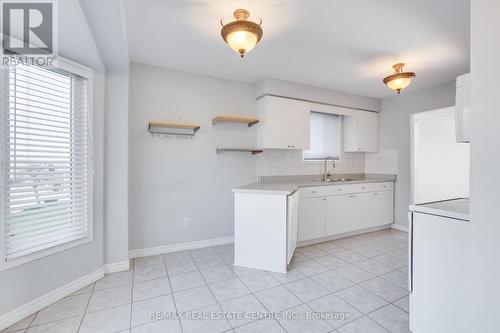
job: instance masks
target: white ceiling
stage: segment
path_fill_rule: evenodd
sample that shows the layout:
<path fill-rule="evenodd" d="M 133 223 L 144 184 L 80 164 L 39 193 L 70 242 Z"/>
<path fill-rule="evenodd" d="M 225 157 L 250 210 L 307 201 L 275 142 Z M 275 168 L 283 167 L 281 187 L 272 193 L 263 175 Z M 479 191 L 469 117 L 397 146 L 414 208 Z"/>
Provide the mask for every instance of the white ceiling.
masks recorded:
<path fill-rule="evenodd" d="M 392 65 L 397 62 L 407 62 L 406 70 L 416 71 L 417 76 L 408 91 L 435 85 L 453 80 L 456 76 L 469 71 L 469 0 L 245 0 L 123 0 L 130 55 L 130 60 L 134 62 L 253 83 L 265 77 L 272 77 L 327 88 L 381 98 L 394 94 L 382 84 L 383 77 L 392 73 Z M 248 9 L 253 19 L 262 18 L 264 34 L 262 41 L 242 59 L 224 43 L 220 35 L 220 18 L 231 19 L 233 10 L 241 7 Z"/>

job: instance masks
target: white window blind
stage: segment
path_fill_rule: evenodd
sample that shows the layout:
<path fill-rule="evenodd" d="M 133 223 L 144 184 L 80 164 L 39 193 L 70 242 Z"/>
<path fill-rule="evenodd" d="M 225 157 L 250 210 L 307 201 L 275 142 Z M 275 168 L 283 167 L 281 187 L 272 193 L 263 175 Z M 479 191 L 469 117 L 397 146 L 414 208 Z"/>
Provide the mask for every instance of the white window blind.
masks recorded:
<path fill-rule="evenodd" d="M 339 158 L 340 154 L 340 116 L 338 115 L 315 112 L 311 112 L 311 143 L 310 150 L 304 150 L 303 155 L 305 160 L 310 160 L 323 159 L 330 156 L 334 158 Z"/>
<path fill-rule="evenodd" d="M 4 255 L 7 261 L 89 236 L 91 175 L 90 170 L 90 153 L 88 99 L 88 79 L 62 70 L 54 70 L 31 66 L 18 65 L 10 68 L 5 83 L 7 98 L 3 118 L 4 128 L 3 175 L 4 201 L 3 205 L 5 246 Z"/>

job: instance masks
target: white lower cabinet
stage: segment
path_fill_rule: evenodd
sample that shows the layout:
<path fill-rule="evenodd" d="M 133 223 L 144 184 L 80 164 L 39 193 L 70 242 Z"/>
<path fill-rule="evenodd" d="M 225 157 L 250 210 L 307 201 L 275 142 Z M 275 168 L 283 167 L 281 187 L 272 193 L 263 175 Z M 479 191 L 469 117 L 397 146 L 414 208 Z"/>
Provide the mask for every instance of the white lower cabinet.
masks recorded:
<path fill-rule="evenodd" d="M 373 185 L 369 184 L 364 184 L 357 187 L 350 185 L 339 185 L 324 189 L 304 189 L 303 192 L 307 197 L 300 199 L 299 208 L 298 235 L 298 242 L 319 239 L 324 237 L 356 231 L 386 225 L 393 223 L 393 209 L 394 205 L 392 184 L 387 183 Z M 325 193 L 345 193 L 352 192 L 348 194 L 332 195 L 325 196 Z M 374 188 L 383 190 L 379 191 L 373 191 Z"/>
<path fill-rule="evenodd" d="M 308 198 L 300 199 L 299 204 L 299 212 L 298 235 L 298 242 L 302 241 L 324 237 L 325 233 L 325 205 L 326 199 L 323 197 L 318 197 L 316 198 Z"/>
<path fill-rule="evenodd" d="M 352 212 L 351 208 L 354 200 L 353 195 L 339 195 L 337 196 L 333 196 L 327 197 L 326 204 L 326 235 L 340 234 L 341 233 L 349 232 L 352 228 L 351 220 L 352 216 Z"/>
<path fill-rule="evenodd" d="M 393 191 L 381 191 L 379 192 L 372 192 L 357 194 L 355 196 L 355 201 L 353 209 L 356 210 L 353 224 L 358 225 L 360 229 L 374 227 L 393 223 Z M 363 209 L 356 209 L 356 207 L 360 207 Z"/>

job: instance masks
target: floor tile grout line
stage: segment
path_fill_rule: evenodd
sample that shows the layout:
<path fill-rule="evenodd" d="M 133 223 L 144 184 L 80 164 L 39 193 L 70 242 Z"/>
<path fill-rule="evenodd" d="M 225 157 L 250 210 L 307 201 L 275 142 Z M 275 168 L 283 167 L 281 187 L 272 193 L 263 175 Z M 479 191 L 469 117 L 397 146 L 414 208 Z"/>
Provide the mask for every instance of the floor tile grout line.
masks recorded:
<path fill-rule="evenodd" d="M 203 276 L 202 274 L 202 277 L 207 285 L 207 287 L 211 293 L 215 300 L 218 306 L 221 310 L 223 312 L 224 312 L 222 307 L 221 305 L 223 302 L 230 301 L 228 300 L 221 302 L 218 300 Z M 228 331 L 234 329 L 234 328 L 230 322 L 228 321 L 230 320 L 225 319 L 225 320 L 231 328 L 230 330 L 225 330 Z M 247 295 L 243 295 L 240 297 L 244 297 L 249 295 L 249 294 Z M 247 287 L 249 289 L 250 293 L 252 291 Z M 243 283 L 244 282 L 240 280 L 240 282 L 241 282 Z M 234 300 L 232 299 L 231 299 L 229 300 Z M 194 310 L 192 311 L 197 311 L 195 310 Z M 234 299 L 236 299 L 235 297 Z"/>
<path fill-rule="evenodd" d="M 377 274 L 369 272 L 361 267 L 355 265 L 360 262 L 358 261 L 354 262 L 346 262 L 346 265 L 342 266 L 353 266 L 374 275 L 374 277 L 365 281 L 357 283 L 347 278 L 353 285 L 352 286 L 337 290 L 334 293 L 327 289 L 329 292 L 328 294 L 320 296 L 319 298 L 326 297 L 333 294 L 334 295 L 339 292 L 343 290 L 354 286 L 358 286 L 375 295 L 379 297 L 378 295 L 363 287 L 361 284 L 377 277 L 396 287 L 403 289 L 408 292 L 407 288 L 403 288 L 396 283 L 383 277 L 384 276 L 393 272 L 400 272 L 405 273 L 403 269 L 406 265 L 399 267 L 393 268 L 397 266 L 389 267 L 391 271 L 381 274 Z M 293 292 L 286 287 L 286 284 L 297 281 L 302 280 L 306 278 L 311 278 L 319 274 L 329 272 L 333 272 L 339 274 L 334 270 L 341 267 L 332 268 L 326 267 L 320 263 L 316 262 L 317 256 L 312 258 L 308 256 L 301 253 L 306 259 L 315 262 L 323 267 L 325 267 L 326 271 L 315 274 L 308 275 L 303 273 L 298 269 L 298 271 L 305 275 L 305 276 L 293 281 L 282 282 L 270 275 L 272 279 L 278 283 L 278 286 L 284 286 L 288 290 L 297 297 Z M 222 267 L 227 267 L 234 272 L 231 268 L 233 266 L 221 257 L 221 253 L 230 253 L 231 251 L 222 252 L 220 253 L 212 247 L 207 247 L 213 249 L 215 253 L 201 255 L 196 257 L 198 258 L 203 257 L 211 255 L 217 255 L 225 263 L 203 268 Z M 194 258 L 188 250 L 187 252 L 191 261 L 192 259 L 197 269 L 193 271 L 199 272 L 203 279 L 206 286 L 207 286 L 214 297 L 216 302 L 219 306 L 223 302 L 230 301 L 228 300 L 219 302 L 215 296 L 210 288 L 208 283 L 203 275 L 199 266 L 194 259 Z M 385 255 L 396 255 L 395 252 L 402 252 L 405 247 L 401 247 L 385 251 L 379 255 L 372 257 L 367 257 L 362 255 L 358 253 L 358 255 L 365 257 L 362 261 L 379 257 Z M 395 304 L 394 303 L 399 301 L 404 298 L 409 296 L 408 294 L 391 302 L 386 300 L 382 297 L 381 298 L 388 303 L 383 306 L 363 315 L 363 316 L 367 316 L 373 312 L 377 310 L 390 304 L 401 311 L 406 312 L 406 311 Z M 88 313 L 88 307 L 90 303 L 92 296 L 96 290 L 96 283 L 94 283 L 88 299 L 84 313 L 80 322 L 79 329 L 80 330 L 83 319 L 86 313 Z M 377 243 L 386 242 L 395 241 L 404 243 L 398 239 L 390 239 L 390 236 L 383 239 L 370 240 L 366 243 L 372 243 L 379 242 Z M 175 305 L 174 293 L 171 288 L 167 266 L 165 259 L 162 254 L 163 259 L 162 261 L 167 275 L 167 279 L 170 287 L 172 297 Z M 236 278 L 248 288 L 247 284 L 246 284 L 242 278 L 249 275 L 257 273 L 260 271 L 270 273 L 270 272 L 258 270 L 249 274 L 241 275 L 236 274 L 235 278 Z M 132 282 L 131 289 L 132 287 L 131 302 L 131 310 L 132 312 L 133 299 L 133 288 L 136 283 L 134 278 L 135 264 L 135 260 L 132 270 Z M 351 252 L 357 253 L 351 249 L 353 249 L 368 245 L 360 243 L 358 246 L 347 248 L 340 246 L 342 245 L 334 244 Z M 255 293 L 259 292 L 278 287 L 274 286 L 261 290 L 256 291 L 254 292 L 250 289 L 250 293 L 255 297 Z M 33 326 L 31 325 L 39 314 L 39 310 L 32 319 L 29 324 L 26 330 Z M 99 291 L 114 288 L 126 286 L 125 284 L 120 286 L 112 286 L 114 287 L 100 289 Z M 163 276 L 158 278 L 150 279 L 142 281 L 140 282 L 145 282 L 164 278 Z M 323 256 L 328 254 L 335 256 L 332 252 L 329 252 L 319 249 L 325 253 Z M 70 317 L 57 320 L 58 321 L 68 319 L 76 316 L 72 316 Z M 304 304 L 309 307 L 306 302 L 301 301 L 302 303 L 296 306 Z M 158 295 L 158 296 L 147 298 L 145 299 L 150 299 L 165 295 Z M 229 279 L 224 279 L 212 283 L 224 281 Z M 143 267 L 149 266 L 153 266 L 154 264 L 149 265 L 144 265 Z M 307 302 L 312 302 L 317 299 L 314 299 Z M 122 305 L 118 305 L 113 307 L 124 306 Z M 384 264 L 377 261 L 379 264 L 384 265 Z M 343 260 L 342 258 L 336 257 L 336 258 Z M 340 274 L 344 279 L 346 277 Z M 262 305 L 263 305 L 257 297 L 256 297 Z M 188 290 L 194 288 L 189 288 Z M 130 322 L 132 319 L 130 317 Z M 404 258 L 404 254 L 402 257 Z M 232 300 L 237 298 L 233 298 Z M 353 306 L 355 309 L 357 308 Z M 182 324 L 181 327 L 182 330 Z"/>
<path fill-rule="evenodd" d="M 251 293 L 263 307 L 265 309 L 270 313 L 272 313 L 271 312 L 254 293 Z M 273 318 L 274 322 L 275 322 L 286 332 L 288 332 L 279 321 L 275 318 Z M 298 306 L 300 305 L 295 305 Z M 294 307 L 289 307 L 292 308 Z"/>
<path fill-rule="evenodd" d="M 300 299 L 301 303 L 292 307 L 282 310 L 280 311 L 285 311 L 291 308 L 305 304 L 312 302 L 318 299 L 332 295 L 333 295 L 337 297 L 340 297 L 336 295 L 335 294 L 343 290 L 356 286 L 358 286 L 371 293 L 378 297 L 380 297 L 369 290 L 360 285 L 360 284 L 365 282 L 369 280 L 367 280 L 357 283 L 350 281 L 354 284 L 353 285 L 348 287 L 337 290 L 334 292 L 332 292 L 327 289 L 329 293 L 308 301 L 309 302 L 305 302 Z M 255 294 L 256 293 L 274 288 L 278 287 L 279 286 L 275 286 L 271 287 L 260 290 L 253 292 L 250 289 L 250 294 L 245 295 L 235 298 L 219 302 L 213 293 L 214 292 L 211 292 L 214 297 L 216 301 L 217 305 L 221 306 L 221 303 L 236 299 L 238 298 L 247 296 L 251 294 L 255 296 L 259 301 L 262 305 L 263 305 Z M 282 283 L 281 282 L 276 280 L 280 285 L 284 287 L 291 292 L 294 296 L 299 297 L 292 292 L 294 291 L 289 290 L 286 286 L 287 283 L 295 282 L 301 280 L 317 275 L 330 271 L 335 273 L 333 269 L 328 269 L 328 271 L 316 274 L 310 275 L 305 275 L 305 276 L 298 279 L 290 282 Z M 388 303 L 372 311 L 372 312 L 377 310 L 383 307 L 393 303 L 394 302 L 389 302 L 388 301 L 382 298 L 385 302 L 388 302 Z M 263 272 L 268 272 L 266 271 L 259 271 L 257 272 L 253 272 L 243 276 L 248 276 L 256 273 Z M 211 291 L 209 285 L 206 281 L 202 275 L 202 277 L 206 285 L 209 289 Z M 240 275 L 235 277 L 239 280 L 246 286 L 243 281 L 242 282 Z M 181 290 L 184 291 L 198 288 L 201 286 L 196 286 L 198 287 L 189 288 L 185 290 Z M 205 307 L 206 306 L 198 308 L 197 308 L 191 311 L 196 311 L 201 309 Z M 407 296 L 407 294 L 399 299 L 394 301 L 395 302 Z M 150 299 L 161 297 L 159 296 L 154 296 L 156 297 L 147 298 Z M 220 267 L 227 266 L 229 265 L 225 264 L 223 265 L 219 265 Z M 363 315 L 364 316 L 368 315 L 370 313 L 364 314 L 360 311 Z M 353 306 L 353 308 L 358 311 L 360 310 Z M 215 283 L 224 281 L 226 280 L 220 280 L 222 281 L 213 282 Z M 157 279 L 152 279 L 150 280 L 145 280 L 148 281 L 156 280 Z M 202 272 L 199 269 L 195 271 Z M 174 293 L 172 290 L 172 298 Z M 141 283 L 146 281 L 142 281 L 138 283 Z M 341 298 L 345 303 L 346 301 Z M 392 284 L 390 281 L 386 281 L 388 282 Z M 347 304 L 351 304 L 348 301 Z M 352 265 L 354 264 L 350 264 L 348 265 Z M 219 266 L 215 266 L 213 267 L 217 267 Z M 340 325 L 338 328 L 341 327 Z M 314 309 L 313 312 L 315 312 Z M 211 304 L 214 305 L 216 304 Z"/>
<path fill-rule="evenodd" d="M 353 286 L 359 285 L 359 287 L 360 287 L 376 296 L 381 297 L 368 290 L 362 286 L 360 284 L 365 282 L 369 280 L 358 282 L 360 283 L 355 283 L 355 282 L 348 279 L 349 281 L 353 283 Z M 330 292 L 329 294 L 324 295 L 318 298 L 320 298 L 325 297 L 329 295 L 334 294 L 350 287 L 345 287 L 347 288 L 340 289 L 334 292 Z M 241 276 L 237 276 L 238 279 L 246 286 L 246 285 L 242 279 L 240 278 L 242 277 L 250 275 L 255 273 L 252 273 L 247 275 Z M 306 275 L 306 276 L 291 282 L 293 282 L 301 280 L 307 278 L 305 277 L 309 277 L 314 276 L 314 274 L 312 275 Z M 270 289 L 277 287 L 278 286 L 273 286 L 275 287 L 272 287 L 257 291 L 255 292 L 258 292 Z M 369 273 L 374 275 L 374 279 L 376 277 L 382 276 L 368 272 Z M 328 267 L 324 267 L 328 270 L 326 271 L 334 271 L 334 269 L 329 269 Z M 284 286 L 286 283 L 281 283 L 281 281 L 277 281 L 279 284 Z M 385 273 L 386 274 L 399 269 L 393 269 L 389 272 Z M 355 265 L 355 263 L 347 263 L 347 265 Z M 219 302 L 216 298 L 216 301 L 219 305 L 220 307 L 221 302 Z M 390 281 L 386 281 L 396 286 L 395 284 Z M 201 270 L 200 270 L 198 265 L 195 265 L 198 267 L 198 272 L 199 270 L 201 274 Z M 251 291 L 251 294 L 255 296 L 254 294 L 255 293 Z M 389 303 L 384 305 L 385 306 L 389 304 L 393 304 L 390 302 Z M 385 302 L 389 302 L 388 301 L 382 298 Z M 308 304 L 304 302 L 303 302 L 300 304 Z M 207 284 L 208 287 L 208 284 L 204 278 L 206 284 Z M 309 258 L 309 259 L 315 261 L 311 258 Z M 315 300 L 313 300 L 308 301 L 311 302 Z M 294 294 L 294 296 L 295 296 L 297 297 L 298 296 Z M 407 296 L 403 296 L 402 298 L 406 297 Z M 363 270 L 362 268 L 358 267 L 359 268 Z M 228 265 L 226 262 L 226 266 Z M 293 293 L 291 290 L 290 293 L 291 291 L 293 295 Z M 289 290 L 288 287 L 287 290 Z M 243 297 L 245 297 L 244 296 L 240 296 Z M 356 309 L 357 308 L 353 307 L 354 308 Z M 359 309 L 356 310 L 360 311 L 359 310 Z M 365 314 L 362 315 L 365 316 Z M 388 253 L 390 252 L 385 252 Z M 222 266 L 224 265 L 219 265 Z M 254 272 L 257 273 L 259 272 Z M 317 273 L 320 274 L 322 273 Z M 257 296 L 256 298 L 258 299 Z M 261 304 L 263 305 L 262 302 Z M 283 310 L 284 311 L 287 309 Z M 374 310 L 375 311 L 378 309 Z M 339 259 L 341 259 L 340 257 Z M 196 264 L 196 262 L 194 263 Z M 214 267 L 216 267 L 215 265 Z M 267 272 L 266 270 L 265 272 Z M 345 278 L 344 276 L 343 278 Z M 222 281 L 224 281 L 223 279 Z M 290 282 L 286 282 L 288 283 Z M 248 295 L 244 295 L 246 296 Z M 233 300 L 232 298 L 231 300 Z M 298 304 L 297 306 L 299 306 Z M 361 311 L 360 313 L 362 313 Z M 286 289 L 286 286 L 285 287 Z M 300 298 L 299 299 L 300 301 Z M 260 303 L 260 300 L 259 301 Z"/>
<path fill-rule="evenodd" d="M 181 330 L 181 333 L 185 332 L 184 331 L 181 320 L 180 319 L 179 312 L 175 299 L 174 294 L 170 280 L 170 278 L 168 274 L 167 265 L 164 259 L 165 259 L 162 255 L 163 259 L 163 262 L 167 276 L 167 278 L 169 286 L 171 293 L 172 300 L 174 304 L 174 306 L 176 313 L 178 323 Z"/>
<path fill-rule="evenodd" d="M 88 308 L 89 305 L 92 298 L 92 296 L 94 293 L 94 291 L 96 283 L 94 283 L 91 290 L 89 298 L 81 319 L 78 327 L 77 332 L 80 332 L 82 324 L 87 312 Z"/>
<path fill-rule="evenodd" d="M 195 261 L 195 264 L 198 268 L 198 270 L 204 281 L 207 288 L 210 292 L 216 303 L 218 307 L 222 310 L 222 308 L 220 305 L 220 303 L 213 292 L 208 283 L 207 283 L 205 278 L 201 272 L 198 265 L 194 259 L 194 257 L 193 256 L 193 261 Z M 229 326 L 230 327 L 232 328 L 232 326 L 228 320 L 226 318 L 225 320 Z M 201 307 L 200 309 L 207 307 L 206 305 L 205 307 Z M 190 252 L 188 253 L 192 256 Z M 193 311 L 197 311 L 195 310 L 190 310 Z M 211 306 L 213 305 L 209 305 L 207 306 Z"/>
<path fill-rule="evenodd" d="M 85 294 L 77 295 L 69 295 L 57 301 L 52 303 L 40 310 L 36 312 L 36 313 L 35 317 L 31 320 L 29 326 L 25 329 L 27 330 L 31 328 L 38 327 L 44 325 L 45 325 L 72 318 L 75 318 L 82 315 L 83 314 L 72 315 L 55 320 L 53 320 L 36 325 L 33 325 L 33 323 L 36 318 L 40 312 L 46 308 L 47 308 L 59 301 L 66 298 L 76 296 L 90 295 L 91 298 L 91 293 L 83 293 Z"/>
<path fill-rule="evenodd" d="M 30 325 L 29 327 L 25 328 L 24 330 L 28 330 L 32 328 L 37 328 L 41 326 L 47 325 L 70 319 L 76 318 L 80 316 L 82 316 L 82 314 L 77 314 L 79 315 L 72 315 L 68 317 L 60 318 L 62 319 L 53 320 L 36 325 Z M 21 330 L 14 331 L 11 333 L 19 333 L 17 332 L 23 330 L 24 329 L 20 329 Z M 0 331 L 2 333 L 4 332 L 2 331 Z"/>
<path fill-rule="evenodd" d="M 33 322 L 37 316 L 40 311 L 37 311 L 33 317 L 29 322 L 26 328 L 25 327 L 25 332 L 30 328 Z M 8 329 L 8 328 L 9 327 L 5 328 Z"/>
<path fill-rule="evenodd" d="M 370 279 L 357 283 L 351 280 L 347 279 L 348 280 L 353 283 L 353 285 L 348 287 L 343 288 L 335 291 L 336 292 L 328 292 L 330 293 L 317 298 L 318 299 L 333 294 L 337 293 L 345 289 L 346 289 L 350 288 L 354 286 L 358 286 L 376 296 L 382 299 L 389 304 L 393 303 L 386 300 L 369 290 L 363 287 L 361 284 L 367 281 L 372 280 Z M 280 283 L 282 282 L 276 280 L 278 283 L 286 288 L 285 284 L 298 281 L 310 277 L 320 274 L 322 274 L 320 273 L 317 274 L 307 275 L 296 280 L 284 283 Z M 258 270 L 260 271 L 255 272 L 242 276 L 235 276 L 243 283 L 246 287 L 246 285 L 242 279 L 241 281 L 241 277 L 247 276 L 258 273 L 263 272 L 268 272 L 266 271 Z M 271 287 L 256 291 L 254 292 L 259 292 L 267 290 L 274 288 L 279 286 L 275 286 Z M 322 272 L 323 273 L 327 273 L 325 272 L 331 271 L 335 273 L 337 273 L 333 271 L 336 269 L 328 269 L 326 266 L 327 270 L 328 271 Z M 195 287 L 194 287 L 183 290 L 182 291 L 190 290 L 193 289 L 201 287 L 199 286 Z M 223 264 L 225 265 L 211 266 L 214 267 L 219 267 L 228 266 L 228 264 Z M 206 285 L 209 286 L 209 285 L 206 281 L 202 275 Z M 389 282 L 397 287 L 399 287 L 390 281 L 386 281 Z M 220 302 L 214 297 L 215 298 L 217 303 L 220 305 Z M 348 265 L 354 265 L 354 263 L 348 263 Z M 373 274 L 376 276 L 373 278 L 381 276 L 379 275 Z M 213 282 L 215 283 L 224 281 L 226 280 L 220 280 L 222 281 Z M 287 288 L 287 290 L 289 290 L 293 295 L 293 291 L 292 291 Z M 312 299 L 314 300 L 307 301 L 310 302 L 316 300 L 316 299 Z M 199 271 L 200 273 L 202 272 L 198 269 L 195 271 Z M 395 271 L 399 269 L 395 269 L 390 272 Z M 255 293 L 250 290 L 251 294 Z M 345 279 L 347 277 L 341 276 Z M 198 308 L 194 310 L 198 310 L 201 308 Z M 407 296 L 408 295 L 401 297 L 403 298 Z M 294 296 L 298 297 L 298 296 L 294 294 Z M 243 297 L 248 295 L 243 295 L 245 296 L 240 296 Z M 209 287 L 210 291 L 212 290 Z M 148 280 L 146 281 L 150 281 L 152 280 Z M 210 268 L 212 267 L 207 267 Z M 156 297 L 151 297 L 154 298 Z"/>
<path fill-rule="evenodd" d="M 261 272 L 256 272 L 243 276 L 243 277 L 247 277 L 264 272 L 267 273 L 267 274 L 271 279 L 279 284 L 281 284 L 281 282 L 274 278 L 269 272 L 270 271 L 259 271 Z M 240 280 L 247 288 L 252 293 L 254 292 L 247 284 L 242 278 L 242 277 L 238 277 Z M 275 286 L 263 289 L 262 290 L 269 289 L 270 289 L 277 286 L 275 284 Z M 254 291 L 257 292 L 262 291 L 260 290 Z"/>

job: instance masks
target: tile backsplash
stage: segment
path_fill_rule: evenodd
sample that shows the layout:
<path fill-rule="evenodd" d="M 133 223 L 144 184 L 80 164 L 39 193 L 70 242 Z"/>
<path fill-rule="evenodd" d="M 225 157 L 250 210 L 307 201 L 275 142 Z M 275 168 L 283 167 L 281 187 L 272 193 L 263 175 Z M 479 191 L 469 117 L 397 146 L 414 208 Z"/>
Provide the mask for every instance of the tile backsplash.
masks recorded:
<path fill-rule="evenodd" d="M 262 154 L 258 154 L 257 169 L 257 176 L 301 175 L 319 175 L 323 173 L 324 161 L 303 161 L 302 150 L 267 150 Z M 364 153 L 343 153 L 339 161 L 335 161 L 336 166 L 333 172 L 335 174 L 364 173 Z M 328 160 L 328 168 L 332 174 L 332 162 Z"/>
<path fill-rule="evenodd" d="M 267 150 L 262 154 L 257 155 L 257 176 L 278 176 L 301 175 L 319 175 L 323 173 L 323 161 L 304 161 L 300 150 Z M 385 174 L 397 174 L 398 158 L 398 150 L 383 149 L 376 153 L 342 153 L 339 160 L 335 162 L 336 167 L 332 171 L 332 161 L 328 162 L 329 173 L 340 174 L 374 173 Z"/>
<path fill-rule="evenodd" d="M 391 174 L 398 175 L 398 149 L 382 149 L 375 153 L 365 153 L 365 173 L 384 174 Z"/>

